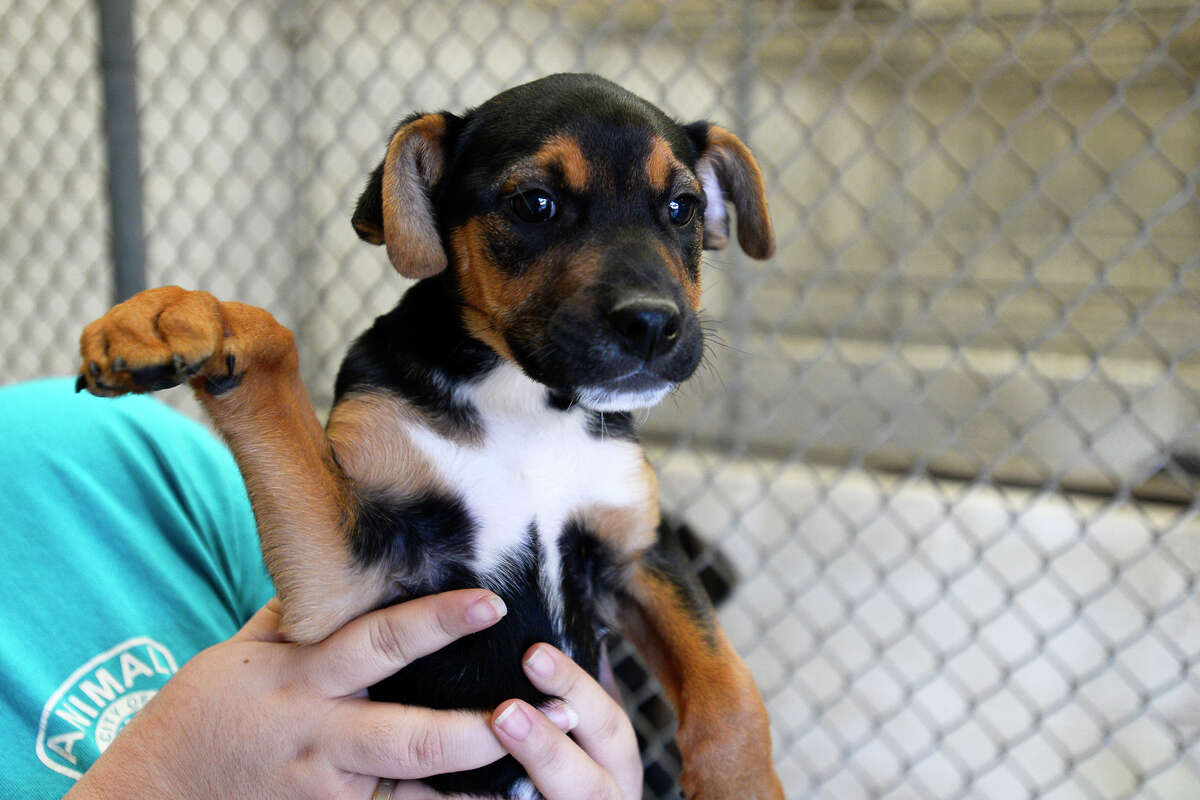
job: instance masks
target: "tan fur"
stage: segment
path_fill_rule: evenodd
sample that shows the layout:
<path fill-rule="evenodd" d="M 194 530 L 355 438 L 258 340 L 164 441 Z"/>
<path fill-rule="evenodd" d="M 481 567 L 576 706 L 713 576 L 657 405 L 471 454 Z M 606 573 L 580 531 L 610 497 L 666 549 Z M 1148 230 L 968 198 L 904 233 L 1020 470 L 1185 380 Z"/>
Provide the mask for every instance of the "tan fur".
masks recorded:
<path fill-rule="evenodd" d="M 85 328 L 81 341 L 86 385 L 96 395 L 152 390 L 136 384 L 132 370 L 176 363 L 199 370 L 190 384 L 233 451 L 250 493 L 266 560 L 281 601 L 283 635 L 297 642 L 314 642 L 387 599 L 392 580 L 383 564 L 364 569 L 353 563 L 348 540 L 359 508 L 356 488 L 414 497 L 439 488 L 443 478 L 412 441 L 412 426 L 424 424 L 420 412 L 387 392 L 357 392 L 341 400 L 323 431 L 301 381 L 293 336 L 263 310 L 172 287 L 140 294 Z M 689 798 L 783 798 L 772 768 L 769 726 L 763 703 L 748 670 L 717 626 L 683 601 L 677 586 L 644 557 L 655 543 L 659 521 L 657 478 L 644 459 L 638 477 L 645 486 L 644 497 L 629 506 L 590 506 L 571 515 L 612 548 L 628 579 L 621 592 L 623 632 L 649 661 L 680 716 L 678 740 L 684 759 L 682 784 Z M 365 240 L 386 245 L 389 259 L 401 274 L 415 279 L 434 275 L 453 263 L 466 330 L 505 358 L 515 361 L 504 334 L 532 311 L 571 302 L 598 280 L 601 253 L 575 244 L 551 251 L 517 277 L 494 264 L 489 245 L 512 234 L 500 214 L 471 219 L 449 234 L 450 253 L 443 251 L 429 193 L 443 177 L 445 118 L 428 114 L 396 131 L 389 144 L 380 180 L 382 227 L 362 219 L 355 225 Z M 696 168 L 721 188 L 737 209 L 739 242 L 750 256 L 767 258 L 775 249 L 761 173 L 748 148 L 729 131 L 713 125 Z M 533 156 L 514 166 L 502 180 L 502 194 L 557 176 L 573 191 L 619 191 L 601 165 L 589 164 L 577 140 L 562 133 L 545 141 Z M 694 181 L 662 138 L 654 138 L 644 169 L 649 185 L 663 197 Z M 689 274 L 679 253 L 660 243 L 658 252 L 696 310 L 700 303 L 700 280 Z M 230 389 L 230 357 L 241 383 Z M 209 379 L 229 391 L 211 395 Z"/>
<path fill-rule="evenodd" d="M 576 519 L 608 546 L 618 558 L 634 559 L 655 543 L 660 516 L 657 475 L 649 463 L 643 458 L 640 478 L 647 490 L 642 502 L 625 507 L 595 506 L 582 509 L 575 515 Z"/>
<path fill-rule="evenodd" d="M 105 371 L 104 389 L 93 382 L 92 391 L 97 394 L 115 394 L 146 390 L 135 386 L 129 371 L 158 365 L 169 361 L 176 354 L 188 365 L 206 363 L 220 346 L 222 330 L 215 326 L 197 326 L 188 321 L 193 316 L 211 316 L 218 313 L 219 301 L 209 293 L 189 292 L 179 287 L 169 286 L 155 290 L 153 305 L 155 313 L 153 319 L 145 320 L 145 299 L 133 298 L 115 306 L 101 319 L 88 324 L 81 335 L 81 352 L 86 366 L 90 363 Z M 123 370 L 110 370 L 111 361 L 118 355 L 124 362 Z M 164 343 L 167 337 L 171 343 L 170 348 Z"/>
<path fill-rule="evenodd" d="M 421 117 L 397 131 L 388 146 L 382 178 L 382 213 L 385 243 L 388 256 L 395 269 L 408 278 L 419 279 L 433 275 L 446 268 L 446 255 L 441 245 L 433 210 L 428 192 L 440 179 L 444 169 L 444 157 L 441 150 L 441 141 L 445 131 L 445 121 L 440 114 Z"/>
<path fill-rule="evenodd" d="M 655 244 L 656 250 L 662 260 L 668 267 L 675 278 L 683 288 L 686 299 L 693 309 L 699 310 L 701 302 L 701 276 L 698 269 L 694 275 L 689 273 L 684 264 L 680 252 L 660 241 Z"/>
<path fill-rule="evenodd" d="M 739 244 L 749 256 L 759 259 L 770 258 L 774 252 L 774 239 L 761 172 L 751 152 L 739 138 L 724 128 L 714 125 L 709 128 L 707 147 L 702 154 L 697 166 L 697 172 L 711 168 L 721 186 L 732 200 L 737 213 L 737 232 Z M 718 233 L 709 239 L 715 247 L 723 243 L 723 238 Z"/>
<path fill-rule="evenodd" d="M 464 303 L 463 322 L 469 333 L 487 344 L 501 356 L 511 361 L 515 360 L 503 335 L 513 320 L 520 317 L 520 308 L 540 292 L 542 276 L 539 270 L 531 270 L 519 277 L 510 276 L 501 271 L 492 261 L 486 242 L 489 232 L 486 220 L 473 219 L 451 233 L 450 241 L 460 288 Z"/>
<path fill-rule="evenodd" d="M 544 172 L 556 167 L 559 169 L 567 186 L 577 192 L 583 192 L 591 183 L 593 176 L 591 165 L 583 153 L 577 140 L 565 133 L 549 138 L 534 155 L 531 161 Z"/>
<path fill-rule="evenodd" d="M 674 586 L 645 565 L 637 564 L 625 591 L 632 602 L 622 605 L 622 631 L 647 660 L 677 712 L 679 723 L 676 739 L 683 759 L 681 785 L 687 797 L 696 800 L 726 798 L 731 787 L 737 787 L 738 796 L 766 800 L 781 800 L 784 796 L 778 779 L 772 769 L 769 719 L 752 676 L 717 625 L 705 628 L 681 601 Z"/>
<path fill-rule="evenodd" d="M 282 609 L 282 634 L 297 642 L 318 641 L 373 605 L 384 588 L 382 575 L 375 571 L 362 572 L 349 563 L 344 533 L 352 522 L 346 511 L 352 508 L 345 479 L 335 465 L 328 443 L 300 378 L 293 334 L 262 309 L 233 302 L 222 303 L 206 293 L 167 287 L 138 294 L 86 328 L 80 343 L 90 390 L 99 395 L 147 390 L 134 384 L 131 369 L 170 362 L 172 353 L 185 353 L 203 365 L 191 382 L 198 398 L 234 453 L 253 505 L 267 567 L 274 580 Z M 230 356 L 242 381 L 235 390 L 213 396 L 206 389 L 208 380 L 227 378 Z M 92 378 L 89 363 L 96 363 L 100 379 Z"/>
<path fill-rule="evenodd" d="M 499 355 L 509 361 L 515 362 L 515 357 L 500 333 L 494 326 L 490 317 L 478 309 L 474 308 L 464 308 L 463 315 L 464 326 L 471 335 L 486 344 Z"/>
<path fill-rule="evenodd" d="M 601 274 L 604 267 L 602 247 L 591 245 L 557 247 L 548 252 L 542 260 L 542 272 L 551 271 L 555 272 L 554 279 L 543 284 L 546 296 L 538 302 L 553 308 L 562 303 L 568 303 L 574 298 L 585 299 L 587 290 L 593 288 L 601 282 Z M 570 270 L 555 270 L 555 264 L 570 263 Z"/>
<path fill-rule="evenodd" d="M 651 150 L 646 165 L 646 173 L 649 184 L 656 192 L 665 193 L 670 189 L 674 177 L 685 169 L 675 156 L 668 143 L 662 137 L 655 137 L 651 145 Z"/>
<path fill-rule="evenodd" d="M 283 631 L 288 639 L 299 642 L 319 641 L 351 619 L 377 606 L 384 598 L 387 578 L 380 569 L 361 570 L 350 563 L 344 534 L 353 521 L 348 512 L 352 507 L 346 486 L 333 465 L 324 436 L 296 371 L 283 376 L 257 369 L 247 374 L 239 390 L 215 397 L 201 390 L 196 393 L 232 450 L 244 476 L 258 523 L 264 558 L 274 580 L 283 613 Z"/>
<path fill-rule="evenodd" d="M 357 392 L 342 399 L 332 410 L 326 432 L 338 462 L 346 475 L 360 487 L 385 491 L 397 497 L 417 496 L 439 485 L 436 470 L 412 443 L 409 432 L 412 426 L 422 424 L 419 413 L 401 399 L 382 392 Z"/>

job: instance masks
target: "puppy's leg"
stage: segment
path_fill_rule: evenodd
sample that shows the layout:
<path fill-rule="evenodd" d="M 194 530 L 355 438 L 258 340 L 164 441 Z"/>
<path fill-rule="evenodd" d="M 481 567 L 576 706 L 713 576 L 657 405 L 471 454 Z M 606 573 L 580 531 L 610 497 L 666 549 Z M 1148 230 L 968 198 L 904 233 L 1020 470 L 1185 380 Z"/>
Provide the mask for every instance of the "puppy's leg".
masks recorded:
<path fill-rule="evenodd" d="M 81 337 L 83 366 L 77 387 L 104 396 L 150 391 L 188 382 L 232 450 L 247 486 L 261 537 L 264 555 L 282 604 L 282 633 L 293 641 L 317 641 L 378 600 L 382 576 L 361 574 L 350 562 L 345 534 L 353 523 L 355 506 L 352 492 L 337 465 L 302 382 L 293 335 L 264 310 L 238 303 L 220 301 L 206 293 L 168 287 L 142 292 L 87 326 Z"/>
<path fill-rule="evenodd" d="M 684 555 L 667 526 L 660 527 L 660 541 L 635 564 L 630 582 L 625 587 L 620 612 L 623 631 L 648 661 L 676 710 L 680 722 L 676 738 L 683 759 L 682 788 L 690 800 L 719 800 L 727 798 L 782 800 L 784 794 L 772 764 L 769 719 L 752 676 L 718 626 L 706 595 L 690 572 Z"/>

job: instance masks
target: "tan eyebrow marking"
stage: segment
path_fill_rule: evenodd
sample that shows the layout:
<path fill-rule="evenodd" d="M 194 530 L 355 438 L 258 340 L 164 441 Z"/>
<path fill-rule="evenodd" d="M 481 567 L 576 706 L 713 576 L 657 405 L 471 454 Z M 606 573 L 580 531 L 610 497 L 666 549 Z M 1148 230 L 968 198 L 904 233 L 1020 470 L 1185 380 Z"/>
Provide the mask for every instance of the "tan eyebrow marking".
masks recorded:
<path fill-rule="evenodd" d="M 646 161 L 646 176 L 651 189 L 660 196 L 668 194 L 673 196 L 682 192 L 690 192 L 700 197 L 703 192 L 702 185 L 692 170 L 688 169 L 675 155 L 668 142 L 660 136 L 653 139 L 650 153 Z"/>
<path fill-rule="evenodd" d="M 561 171 L 564 181 L 570 189 L 581 193 L 592 180 L 592 169 L 577 140 L 567 134 L 558 134 L 548 139 L 532 158 L 533 164 L 545 170 L 556 167 Z"/>
<path fill-rule="evenodd" d="M 665 192 L 670 186 L 682 166 L 675 157 L 668 143 L 662 137 L 655 137 L 646 164 L 646 170 L 649 182 L 652 188 L 659 192 Z"/>

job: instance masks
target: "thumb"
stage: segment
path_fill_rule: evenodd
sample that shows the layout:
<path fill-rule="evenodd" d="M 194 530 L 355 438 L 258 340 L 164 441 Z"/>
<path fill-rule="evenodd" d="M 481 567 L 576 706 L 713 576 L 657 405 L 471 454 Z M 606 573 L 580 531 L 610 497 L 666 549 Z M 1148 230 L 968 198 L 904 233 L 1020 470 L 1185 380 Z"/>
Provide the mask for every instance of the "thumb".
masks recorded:
<path fill-rule="evenodd" d="M 285 642 L 279 631 L 280 613 L 280 605 L 277 597 L 272 597 L 267 603 L 254 614 L 231 639 L 235 641 Z"/>

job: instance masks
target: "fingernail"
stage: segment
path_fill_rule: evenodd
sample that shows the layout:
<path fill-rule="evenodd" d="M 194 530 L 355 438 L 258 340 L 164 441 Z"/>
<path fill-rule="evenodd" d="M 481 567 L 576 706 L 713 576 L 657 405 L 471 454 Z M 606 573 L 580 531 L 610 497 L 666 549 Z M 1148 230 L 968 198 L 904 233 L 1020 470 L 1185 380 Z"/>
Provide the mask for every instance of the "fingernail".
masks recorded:
<path fill-rule="evenodd" d="M 486 625 L 496 622 L 507 613 L 507 607 L 499 596 L 490 593 L 481 597 L 471 604 L 466 611 L 466 620 L 475 625 Z"/>
<path fill-rule="evenodd" d="M 576 711 L 568 704 L 564 701 L 555 701 L 543 709 L 543 713 L 563 732 L 568 732 L 574 729 L 579 723 L 579 717 Z"/>
<path fill-rule="evenodd" d="M 532 729 L 532 722 L 522 707 L 520 702 L 513 702 L 495 720 L 495 725 L 512 738 L 520 741 L 526 739 Z"/>
<path fill-rule="evenodd" d="M 549 678 L 553 675 L 555 666 L 553 658 L 550 654 L 544 647 L 538 646 L 526 659 L 525 664 L 529 670 L 538 676 L 545 678 Z"/>

